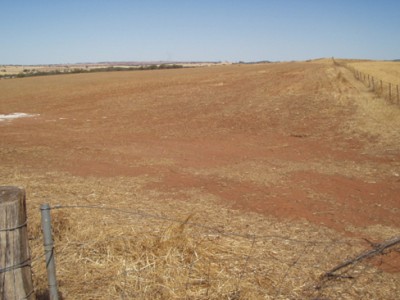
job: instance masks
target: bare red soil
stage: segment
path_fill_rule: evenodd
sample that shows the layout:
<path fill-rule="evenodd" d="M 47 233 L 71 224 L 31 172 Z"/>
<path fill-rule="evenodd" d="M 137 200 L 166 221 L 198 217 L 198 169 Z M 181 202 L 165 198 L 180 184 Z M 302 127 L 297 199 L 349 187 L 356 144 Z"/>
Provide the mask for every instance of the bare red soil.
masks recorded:
<path fill-rule="evenodd" d="M 195 187 L 237 207 L 279 217 L 285 220 L 303 219 L 350 234 L 361 234 L 348 228 L 365 229 L 377 225 L 400 229 L 400 150 L 393 136 L 394 145 L 382 143 L 380 137 L 358 128 L 355 122 L 359 101 L 368 101 L 365 89 L 343 70 L 325 62 L 227 66 L 180 70 L 86 74 L 0 81 L 0 113 L 22 112 L 40 115 L 36 117 L 0 122 L 1 162 L 3 166 L 17 165 L 44 171 L 62 171 L 81 176 L 130 176 L 147 175 L 153 179 L 148 188 L 163 192 L 174 192 Z M 339 72 L 347 79 L 339 81 Z"/>

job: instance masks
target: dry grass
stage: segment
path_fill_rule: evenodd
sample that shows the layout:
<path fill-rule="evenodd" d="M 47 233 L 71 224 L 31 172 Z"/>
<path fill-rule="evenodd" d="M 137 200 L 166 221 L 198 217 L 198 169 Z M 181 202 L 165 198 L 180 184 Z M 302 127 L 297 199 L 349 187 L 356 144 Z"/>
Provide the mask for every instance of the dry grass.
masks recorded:
<path fill-rule="evenodd" d="M 285 184 L 286 180 L 295 172 L 311 171 L 319 174 L 330 175 L 340 174 L 349 178 L 356 178 L 368 182 L 387 178 L 391 176 L 399 176 L 400 172 L 400 164 L 393 164 L 392 168 L 388 169 L 386 165 L 376 162 L 366 162 L 362 163 L 358 162 L 342 160 L 343 161 L 329 160 L 317 160 L 305 162 L 300 162 L 281 160 L 257 160 L 234 164 L 216 168 L 194 169 L 186 169 L 184 170 L 198 176 L 215 176 L 219 178 L 241 182 L 251 182 L 256 183 L 261 186 L 270 186 L 274 185 Z"/>
<path fill-rule="evenodd" d="M 0 66 L 0 75 L 12 75 L 17 74 L 22 72 L 24 68 L 23 66 Z"/>
<path fill-rule="evenodd" d="M 187 201 L 176 200 L 176 193 L 161 193 L 147 189 L 147 177 L 125 178 L 82 178 L 60 173 L 39 174 L 23 172 L 19 169 L 1 168 L 0 175 L 9 184 L 25 186 L 27 190 L 30 242 L 32 256 L 39 259 L 33 262 L 34 279 L 37 295 L 45 294 L 46 281 L 38 206 L 43 202 L 48 202 L 52 205 L 95 205 L 101 208 L 62 208 L 52 210 L 57 269 L 60 289 L 65 299 L 231 299 L 300 299 L 322 297 L 333 299 L 389 299 L 399 291 L 400 279 L 398 275 L 381 272 L 368 263 L 362 263 L 346 271 L 353 279 L 341 279 L 324 282 L 318 281 L 322 274 L 343 260 L 363 250 L 367 246 L 357 239 L 345 238 L 334 231 L 304 222 L 284 222 L 252 213 L 243 213 L 220 205 L 213 196 L 197 190 L 185 191 Z M 387 231 L 387 235 L 393 234 L 393 229 L 381 227 L 380 236 Z M 114 207 L 119 209 L 104 209 L 104 207 Z M 320 283 L 320 289 L 314 289 Z"/>
<path fill-rule="evenodd" d="M 364 61 L 360 62 L 352 62 L 347 64 L 364 73 L 369 74 L 377 78 L 386 82 L 391 82 L 391 83 L 400 85 L 400 62 L 373 61 Z"/>
<path fill-rule="evenodd" d="M 370 138 L 376 140 L 376 143 L 368 145 L 373 148 L 385 148 L 387 154 L 394 153 L 400 148 L 400 141 L 398 138 L 398 128 L 400 128 L 400 108 L 395 106 L 389 105 L 380 99 L 376 98 L 366 102 L 365 99 L 361 99 L 359 107 L 358 105 L 357 113 L 354 119 L 357 127 L 361 128 L 362 132 L 366 133 Z"/>
<path fill-rule="evenodd" d="M 344 131 L 360 138 L 375 141 L 372 143 L 366 143 L 365 146 L 368 147 L 367 152 L 376 153 L 384 149 L 386 154 L 396 153 L 400 146 L 399 132 L 400 124 L 400 107 L 396 105 L 392 105 L 386 102 L 381 98 L 365 88 L 364 84 L 356 81 L 350 72 L 343 70 L 339 72 L 342 83 L 342 90 L 346 93 L 339 93 L 337 96 L 342 103 L 347 105 L 351 105 L 355 107 L 355 112 L 352 119 L 350 119 L 343 126 Z M 385 62 L 376 62 L 376 66 L 385 66 Z M 359 65 L 367 64 L 375 65 L 371 62 L 358 62 Z M 395 63 L 388 63 L 390 71 L 390 66 L 397 64 Z M 378 74 L 384 76 L 384 72 Z"/>
<path fill-rule="evenodd" d="M 384 93 L 382 94 L 378 89 L 373 93 L 372 87 L 367 87 L 365 82 L 357 80 L 352 72 L 341 67 L 337 68 L 328 69 L 327 75 L 333 80 L 337 80 L 339 89 L 332 92 L 338 103 L 354 108 L 354 115 L 342 125 L 343 132 L 350 136 L 369 141 L 364 145 L 366 152 L 376 154 L 385 148 L 384 154 L 396 153 L 400 147 L 399 134 L 397 128 L 400 128 L 400 106 L 391 104 L 396 103 L 396 97 L 394 90 L 392 90 L 392 99 L 391 103 L 384 101 L 388 96 L 387 84 L 384 84 Z M 400 68 L 400 64 L 395 62 L 361 61 L 363 60 L 336 60 L 340 65 L 353 67 L 356 70 L 372 75 L 379 79 L 388 80 L 393 83 L 399 83 Z"/>
<path fill-rule="evenodd" d="M 391 104 L 395 104 L 400 105 L 400 64 L 397 62 L 379 62 L 375 61 L 353 62 L 350 61 L 346 62 L 341 62 L 353 69 L 354 76 L 365 84 L 372 91 L 381 98 L 387 100 Z"/>

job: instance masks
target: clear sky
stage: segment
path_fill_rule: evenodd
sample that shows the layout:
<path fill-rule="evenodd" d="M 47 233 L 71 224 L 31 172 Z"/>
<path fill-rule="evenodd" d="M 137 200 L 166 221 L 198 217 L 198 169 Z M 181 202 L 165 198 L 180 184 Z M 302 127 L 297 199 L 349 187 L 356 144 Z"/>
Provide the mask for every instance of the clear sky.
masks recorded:
<path fill-rule="evenodd" d="M 275 61 L 300 60 L 323 57 L 386 59 L 400 59 L 400 0 L 204 0 L 0 0 L 0 64 L 43 64 L 112 61 L 153 61 L 157 60 L 188 61 L 246 61 L 269 60 Z"/>

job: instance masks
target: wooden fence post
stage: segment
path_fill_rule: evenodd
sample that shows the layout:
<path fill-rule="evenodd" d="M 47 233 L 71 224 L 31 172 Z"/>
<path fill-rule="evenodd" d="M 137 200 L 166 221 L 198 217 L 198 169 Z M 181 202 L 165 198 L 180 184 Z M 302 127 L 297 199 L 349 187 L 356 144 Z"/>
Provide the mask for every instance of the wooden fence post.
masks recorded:
<path fill-rule="evenodd" d="M 31 300 L 36 298 L 34 292 L 32 280 L 30 251 L 29 250 L 27 231 L 26 198 L 24 189 L 11 186 L 0 186 L 0 299 L 27 299 Z"/>
<path fill-rule="evenodd" d="M 389 83 L 389 102 L 391 102 L 391 83 Z"/>

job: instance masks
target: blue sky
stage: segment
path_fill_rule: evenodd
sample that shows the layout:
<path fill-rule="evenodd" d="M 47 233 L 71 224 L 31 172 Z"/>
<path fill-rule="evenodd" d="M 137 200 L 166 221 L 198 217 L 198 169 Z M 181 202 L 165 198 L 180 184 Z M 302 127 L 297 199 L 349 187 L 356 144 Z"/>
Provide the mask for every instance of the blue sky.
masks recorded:
<path fill-rule="evenodd" d="M 400 59 L 400 1 L 396 0 L 296 0 L 165 0 L 68 0 L 63 1 L 19 0 L 0 0 L 0 64 L 43 64 L 112 61 L 146 61 L 163 60 L 186 61 L 246 61 L 269 60 L 276 61 L 299 60 L 323 57 L 386 59 Z"/>

